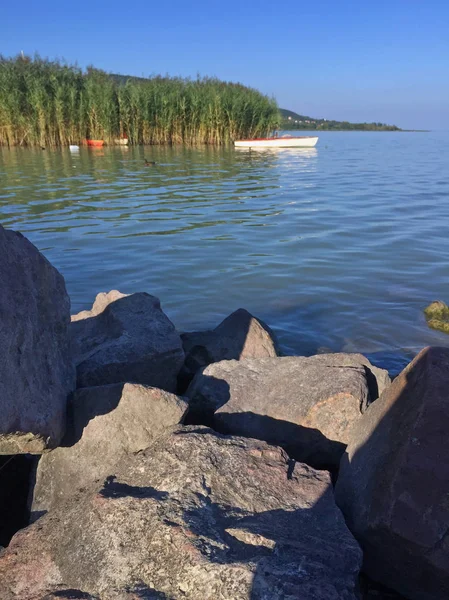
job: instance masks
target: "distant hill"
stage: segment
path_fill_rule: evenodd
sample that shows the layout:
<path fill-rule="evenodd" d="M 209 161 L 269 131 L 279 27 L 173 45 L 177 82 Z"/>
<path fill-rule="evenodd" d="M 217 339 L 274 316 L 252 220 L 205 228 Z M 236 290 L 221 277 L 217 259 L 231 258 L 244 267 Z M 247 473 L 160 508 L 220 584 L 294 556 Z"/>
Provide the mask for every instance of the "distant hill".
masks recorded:
<path fill-rule="evenodd" d="M 109 74 L 109 75 L 118 85 L 124 85 L 126 84 L 128 80 L 132 82 L 148 82 L 148 78 L 136 76 L 130 76 L 126 75 L 116 74 Z"/>
<path fill-rule="evenodd" d="M 288 130 L 350 130 L 383 131 L 401 131 L 401 129 L 394 125 L 389 125 L 382 123 L 352 123 L 345 121 L 340 121 L 314 118 L 307 116 L 298 114 L 292 111 L 285 109 L 280 109 L 281 117 L 281 129 Z"/>
<path fill-rule="evenodd" d="M 401 129 L 394 125 L 389 125 L 381 123 L 352 123 L 345 121 L 339 121 L 323 119 L 318 119 L 296 113 L 292 111 L 280 108 L 279 111 L 281 115 L 281 122 L 280 129 L 285 130 L 349 130 L 382 131 L 401 131 Z M 125 85 L 128 80 L 135 82 L 147 82 L 147 78 L 114 74 L 109 75 L 120 85 Z M 165 78 L 160 77 L 161 80 Z"/>

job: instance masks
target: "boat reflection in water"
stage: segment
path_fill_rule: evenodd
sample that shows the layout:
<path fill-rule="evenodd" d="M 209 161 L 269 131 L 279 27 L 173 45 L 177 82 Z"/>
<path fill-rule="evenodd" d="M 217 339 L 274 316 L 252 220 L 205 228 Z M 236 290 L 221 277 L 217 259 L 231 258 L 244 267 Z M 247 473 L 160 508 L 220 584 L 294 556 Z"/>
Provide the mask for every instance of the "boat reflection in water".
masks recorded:
<path fill-rule="evenodd" d="M 279 148 L 257 147 L 236 147 L 235 150 L 240 153 L 244 153 L 257 152 L 258 156 L 265 153 L 272 156 L 277 154 L 281 154 L 284 156 L 292 155 L 290 156 L 311 157 L 315 157 L 319 154 L 316 148 L 304 148 L 300 147 L 292 148 Z"/>
<path fill-rule="evenodd" d="M 249 158 L 255 159 L 256 158 L 261 159 L 265 158 L 276 159 L 276 163 L 280 165 L 284 168 L 294 167 L 309 170 L 314 170 L 315 160 L 318 156 L 318 152 L 316 148 L 269 148 L 262 147 L 258 148 L 235 148 L 236 151 L 239 156 L 245 155 Z"/>

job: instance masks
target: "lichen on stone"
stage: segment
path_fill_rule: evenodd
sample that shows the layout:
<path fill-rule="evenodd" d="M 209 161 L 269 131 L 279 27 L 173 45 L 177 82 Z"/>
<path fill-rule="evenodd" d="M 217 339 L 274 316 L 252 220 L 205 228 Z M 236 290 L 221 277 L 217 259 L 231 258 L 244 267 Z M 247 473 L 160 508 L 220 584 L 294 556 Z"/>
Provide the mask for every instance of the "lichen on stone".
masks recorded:
<path fill-rule="evenodd" d="M 428 326 L 433 329 L 441 331 L 445 333 L 449 334 L 449 308 L 447 304 L 442 301 L 434 301 L 428 306 L 424 310 L 424 312 Z"/>

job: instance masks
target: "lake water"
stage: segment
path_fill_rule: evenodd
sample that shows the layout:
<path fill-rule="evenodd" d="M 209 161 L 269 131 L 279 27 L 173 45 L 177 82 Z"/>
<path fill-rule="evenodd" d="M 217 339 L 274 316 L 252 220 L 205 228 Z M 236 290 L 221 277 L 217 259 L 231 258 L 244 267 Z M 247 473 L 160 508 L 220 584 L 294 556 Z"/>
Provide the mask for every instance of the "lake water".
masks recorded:
<path fill-rule="evenodd" d="M 22 231 L 65 276 L 74 312 L 90 307 L 97 292 L 115 288 L 125 292 L 146 291 L 160 297 L 164 309 L 180 330 L 214 327 L 235 308 L 244 307 L 265 320 L 277 333 L 285 353 L 311 354 L 317 351 L 360 351 L 395 372 L 426 344 L 449 345 L 449 336 L 428 329 L 421 310 L 433 299 L 449 300 L 449 133 L 322 132 L 316 149 L 257 151 L 209 148 L 107 148 L 98 151 L 83 149 L 77 155 L 65 150 L 0 149 L 0 220 L 4 226 Z M 158 163 L 153 167 L 144 167 L 144 156 Z"/>

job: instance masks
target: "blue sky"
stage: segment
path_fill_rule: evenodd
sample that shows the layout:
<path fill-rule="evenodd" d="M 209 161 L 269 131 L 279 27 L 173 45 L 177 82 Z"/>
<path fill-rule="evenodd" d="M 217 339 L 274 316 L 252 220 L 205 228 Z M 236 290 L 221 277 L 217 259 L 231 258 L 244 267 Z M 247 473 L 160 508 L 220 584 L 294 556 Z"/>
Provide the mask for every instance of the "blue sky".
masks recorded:
<path fill-rule="evenodd" d="M 342 0 L 288 1 L 277 4 L 271 1 L 180 1 L 160 2 L 137 0 L 126 2 L 115 0 L 102 1 L 2 0 L 0 15 L 0 53 L 9 56 L 22 51 L 52 58 L 60 57 L 84 67 L 91 64 L 110 72 L 143 76 L 160 73 L 185 76 L 210 75 L 247 84 L 277 98 L 279 106 L 317 117 L 393 123 L 406 128 L 449 129 L 449 2 L 445 0 Z"/>

